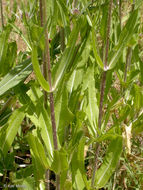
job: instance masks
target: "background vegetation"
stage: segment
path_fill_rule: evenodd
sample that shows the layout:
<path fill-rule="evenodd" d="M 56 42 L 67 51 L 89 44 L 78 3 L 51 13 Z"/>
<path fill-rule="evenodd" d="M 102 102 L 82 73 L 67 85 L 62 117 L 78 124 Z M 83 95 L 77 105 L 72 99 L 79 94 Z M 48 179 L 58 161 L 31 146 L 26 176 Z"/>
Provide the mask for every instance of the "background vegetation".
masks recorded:
<path fill-rule="evenodd" d="M 78 0 L 35 0 L 7 1 L 1 0 L 0 57 L 0 185 L 1 189 L 34 189 L 81 190 L 104 189 L 115 190 L 132 189 L 143 189 L 143 139 L 142 135 L 143 127 L 143 12 L 143 0 L 102 0 L 98 1 Z"/>

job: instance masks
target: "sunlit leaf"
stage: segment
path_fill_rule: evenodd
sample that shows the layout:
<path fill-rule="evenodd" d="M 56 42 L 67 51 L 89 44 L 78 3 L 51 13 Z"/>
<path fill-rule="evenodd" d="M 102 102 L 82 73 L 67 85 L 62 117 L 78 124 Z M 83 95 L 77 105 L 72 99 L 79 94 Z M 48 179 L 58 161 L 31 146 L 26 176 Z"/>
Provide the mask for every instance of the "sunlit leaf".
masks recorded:
<path fill-rule="evenodd" d="M 55 150 L 54 153 L 53 164 L 52 162 L 51 168 L 55 173 L 59 174 L 65 170 L 69 169 L 68 168 L 67 154 L 62 148 L 61 150 L 57 151 L 59 150 Z"/>
<path fill-rule="evenodd" d="M 97 63 L 103 70 L 104 66 L 104 65 L 101 59 L 99 54 L 98 54 L 96 41 L 95 38 L 95 33 L 93 29 L 92 31 L 92 42 L 93 52 Z"/>
<path fill-rule="evenodd" d="M 50 88 L 48 83 L 43 76 L 40 70 L 40 67 L 38 59 L 37 47 L 34 45 L 33 44 L 32 51 L 32 62 L 34 71 L 36 75 L 38 81 L 44 90 L 48 92 L 50 91 Z"/>

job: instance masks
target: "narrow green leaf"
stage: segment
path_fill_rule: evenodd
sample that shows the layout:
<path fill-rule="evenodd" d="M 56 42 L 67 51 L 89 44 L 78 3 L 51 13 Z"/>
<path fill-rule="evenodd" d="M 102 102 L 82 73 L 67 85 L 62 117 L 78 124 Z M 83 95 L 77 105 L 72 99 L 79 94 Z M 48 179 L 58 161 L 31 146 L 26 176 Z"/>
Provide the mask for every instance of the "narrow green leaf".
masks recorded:
<path fill-rule="evenodd" d="M 48 151 L 48 155 L 49 153 L 48 157 L 53 158 L 53 142 L 52 127 L 50 121 L 50 119 L 47 112 L 44 108 L 43 105 L 40 109 L 39 122 L 39 127 L 41 131 L 41 136 L 45 144 Z"/>
<path fill-rule="evenodd" d="M 8 47 L 8 38 L 10 33 L 9 29 L 6 29 L 5 32 L 4 30 L 0 36 L 0 66 L 1 68 L 0 75 L 4 74 L 5 71 L 4 70 L 6 56 Z"/>
<path fill-rule="evenodd" d="M 66 33 L 66 37 L 68 33 L 67 27 L 68 29 L 69 23 L 69 21 L 68 10 L 64 2 L 65 1 L 59 0 L 57 1 L 56 2 L 59 8 L 62 21 L 62 27 L 64 27 Z"/>
<path fill-rule="evenodd" d="M 85 85 L 88 89 L 87 101 L 87 105 L 85 105 L 85 111 L 89 121 L 91 125 L 91 129 L 90 130 L 93 136 L 95 136 L 97 128 L 98 118 L 98 113 L 99 111 L 97 103 L 96 94 L 95 84 L 94 73 L 94 67 L 93 65 L 91 66 L 87 69 L 87 73 L 86 74 L 84 83 L 86 83 L 86 85 Z"/>
<path fill-rule="evenodd" d="M 84 155 L 84 150 L 86 139 L 85 137 L 82 137 L 79 142 L 78 146 L 77 146 L 73 156 L 72 159 L 71 167 L 72 169 L 72 176 L 73 180 L 72 178 L 74 188 L 78 190 L 84 190 L 85 187 L 88 190 L 90 189 L 89 186 L 87 179 L 85 170 Z"/>
<path fill-rule="evenodd" d="M 109 141 L 117 139 L 117 137 L 120 137 L 121 139 L 122 136 L 118 134 L 114 133 L 109 133 L 111 132 L 107 133 L 109 132 L 106 133 L 102 135 L 97 138 L 96 137 L 96 142 L 101 142 L 105 140 L 111 140 Z"/>
<path fill-rule="evenodd" d="M 58 96 L 57 100 L 56 98 L 55 108 L 55 112 L 57 128 L 59 138 L 61 145 L 64 143 L 65 139 L 65 130 L 66 128 L 70 123 L 73 119 L 74 116 L 73 115 L 71 111 L 69 110 L 68 105 L 68 94 L 66 89 L 63 85 L 63 89 L 62 94 L 61 96 Z"/>
<path fill-rule="evenodd" d="M 138 10 L 134 10 L 136 11 L 133 11 L 127 22 L 122 31 L 119 38 L 118 44 L 115 46 L 113 51 L 109 58 L 109 69 L 110 69 L 114 68 L 120 57 L 124 49 L 128 42 L 131 38 L 133 34 L 138 18 Z"/>
<path fill-rule="evenodd" d="M 53 88 L 55 89 L 59 83 L 65 72 L 67 68 L 71 62 L 75 53 L 76 47 L 75 49 L 76 41 L 77 41 L 80 28 L 79 20 L 76 24 L 75 22 L 74 28 L 73 28 L 68 41 L 67 48 L 66 48 L 60 61 L 56 65 L 52 73 L 53 79 Z"/>
<path fill-rule="evenodd" d="M 27 136 L 27 140 L 29 145 L 30 145 L 30 150 L 32 158 L 33 171 L 36 185 L 38 187 L 43 180 L 45 176 L 46 169 L 48 169 L 49 165 L 45 155 L 44 149 L 42 144 L 39 140 L 37 136 L 29 133 Z M 34 130 L 33 134 L 35 132 Z"/>
<path fill-rule="evenodd" d="M 52 162 L 51 169 L 57 174 L 59 174 L 65 170 L 69 169 L 68 168 L 67 154 L 64 149 L 60 149 L 62 150 L 57 151 L 59 150 L 55 150 L 54 153 L 53 164 Z"/>
<path fill-rule="evenodd" d="M 5 157 L 7 153 L 11 146 L 16 135 L 21 123 L 24 118 L 25 114 L 24 112 L 25 108 L 23 106 L 22 108 L 15 110 L 11 116 L 10 117 L 7 124 L 6 125 L 5 127 L 4 125 L 4 131 L 3 128 L 0 132 L 0 145 L 1 149 L 3 152 L 3 153 Z"/>
<path fill-rule="evenodd" d="M 49 164 L 47 160 L 43 145 L 42 144 L 36 135 L 34 135 L 30 133 L 29 133 L 27 137 L 28 144 L 29 144 L 32 151 L 34 158 L 35 156 L 36 162 L 40 162 L 42 167 L 46 170 L 49 166 Z"/>
<path fill-rule="evenodd" d="M 82 83 L 84 75 L 84 69 L 86 68 L 84 68 L 89 59 L 89 58 L 91 51 L 91 42 L 89 37 L 88 37 L 86 42 L 84 46 L 82 51 L 80 52 L 82 53 L 78 55 L 78 64 L 77 64 L 75 69 L 72 72 L 69 78 L 68 77 L 67 88 L 71 96 L 72 91 L 75 91 Z"/>
<path fill-rule="evenodd" d="M 33 50 L 32 49 L 29 42 L 28 42 L 26 38 L 23 34 L 21 30 L 18 28 L 20 27 L 18 27 L 13 23 L 10 22 L 9 24 L 14 30 L 19 36 L 20 34 L 20 36 L 23 40 L 29 49 L 29 50 Z"/>
<path fill-rule="evenodd" d="M 135 9 L 136 9 L 142 6 L 143 2 L 142 0 L 136 0 L 135 3 Z"/>
<path fill-rule="evenodd" d="M 38 81 L 44 90 L 48 92 L 50 91 L 50 88 L 48 83 L 43 76 L 40 70 L 40 68 L 38 60 L 37 47 L 34 45 L 33 44 L 32 51 L 32 62 L 34 71 Z"/>
<path fill-rule="evenodd" d="M 18 65 L 5 76 L 0 82 L 0 96 L 1 96 L 12 88 L 14 87 L 24 80 L 25 80 L 25 79 L 32 71 L 32 64 L 30 59 L 27 59 L 27 60 L 23 62 Z"/>
<path fill-rule="evenodd" d="M 104 69 L 104 65 L 98 53 L 96 45 L 95 35 L 94 28 L 92 31 L 92 43 L 93 51 L 96 61 L 100 68 Z"/>
<path fill-rule="evenodd" d="M 140 113 L 140 114 L 136 120 L 134 122 L 133 120 L 132 127 L 132 133 L 136 135 L 138 135 L 138 134 L 143 132 L 143 113 Z"/>
<path fill-rule="evenodd" d="M 43 95 L 39 88 L 35 85 L 33 85 L 29 91 L 27 93 L 31 100 L 31 105 L 33 104 L 34 104 L 34 108 L 31 106 L 29 108 L 29 112 L 27 113 L 27 117 L 29 117 L 40 133 L 40 137 L 41 136 L 45 146 L 48 153 L 48 159 L 50 163 L 53 157 L 53 140 L 52 129 L 50 119 L 48 114 L 46 110 L 43 105 L 43 101 L 42 96 Z M 28 97 L 27 100 L 28 102 Z M 30 105 L 30 101 L 29 104 Z"/>
<path fill-rule="evenodd" d="M 119 137 L 112 141 L 111 142 L 108 148 L 108 150 L 103 161 L 103 163 L 99 169 L 97 171 L 95 177 L 95 186 L 96 188 L 100 188 L 104 187 L 113 173 L 116 168 L 118 162 L 120 158 L 121 152 L 122 152 L 123 140 L 121 136 L 121 138 Z"/>
<path fill-rule="evenodd" d="M 29 27 L 29 29 L 31 41 L 36 43 L 37 41 L 39 46 L 44 52 L 45 45 L 45 41 L 43 33 L 44 34 L 43 28 L 37 25 L 32 23 Z"/>

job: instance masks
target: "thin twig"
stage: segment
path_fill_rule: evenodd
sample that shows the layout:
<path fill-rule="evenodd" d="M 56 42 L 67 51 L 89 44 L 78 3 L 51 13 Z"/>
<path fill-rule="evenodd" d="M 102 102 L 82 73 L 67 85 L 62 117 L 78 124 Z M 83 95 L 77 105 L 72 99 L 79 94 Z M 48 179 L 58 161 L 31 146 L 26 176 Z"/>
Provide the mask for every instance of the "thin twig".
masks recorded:
<path fill-rule="evenodd" d="M 98 126 L 99 130 L 101 127 L 102 118 L 103 110 L 103 106 L 104 96 L 106 80 L 106 76 L 108 64 L 108 56 L 109 46 L 110 32 L 111 22 L 112 8 L 113 0 L 110 0 L 109 4 L 108 15 L 107 25 L 106 38 L 105 56 L 106 57 L 102 60 L 104 60 L 104 69 L 102 77 L 101 87 L 100 92 L 100 100 L 99 111 Z M 96 149 L 94 163 L 93 173 L 91 185 L 93 186 L 91 187 L 94 187 L 95 175 L 97 169 L 98 163 L 98 157 L 100 148 L 100 144 L 98 142 L 96 145 Z"/>

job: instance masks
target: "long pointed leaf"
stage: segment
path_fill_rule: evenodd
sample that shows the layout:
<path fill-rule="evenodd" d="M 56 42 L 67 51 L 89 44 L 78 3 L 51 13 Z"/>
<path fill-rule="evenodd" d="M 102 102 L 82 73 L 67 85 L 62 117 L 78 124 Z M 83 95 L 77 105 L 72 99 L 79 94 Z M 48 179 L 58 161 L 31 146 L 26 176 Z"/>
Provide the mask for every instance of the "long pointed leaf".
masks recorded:
<path fill-rule="evenodd" d="M 115 47 L 111 57 L 109 59 L 109 69 L 110 69 L 114 68 L 120 57 L 124 49 L 128 42 L 131 38 L 133 34 L 136 24 L 138 16 L 138 10 L 135 10 L 131 15 L 128 20 L 120 35 L 118 43 Z"/>
<path fill-rule="evenodd" d="M 0 82 L 0 96 L 1 96 L 12 88 L 19 84 L 21 81 L 25 80 L 25 79 L 32 71 L 32 64 L 30 59 L 27 59 L 27 60 L 18 65 L 5 76 Z"/>
<path fill-rule="evenodd" d="M 96 43 L 94 30 L 92 30 L 92 43 L 93 51 L 97 64 L 103 69 L 104 69 L 104 65 L 97 51 Z"/>
<path fill-rule="evenodd" d="M 34 71 L 36 75 L 38 81 L 44 90 L 48 92 L 50 91 L 50 88 L 48 83 L 43 76 L 40 70 L 39 61 L 38 63 L 38 58 L 37 47 L 34 45 L 33 44 L 32 51 L 32 62 Z"/>
<path fill-rule="evenodd" d="M 104 159 L 103 163 L 99 169 L 97 171 L 95 177 L 95 187 L 97 188 L 101 188 L 105 186 L 105 184 L 106 184 L 113 173 L 116 167 L 120 157 L 122 151 L 122 147 L 123 143 L 122 136 L 120 139 L 120 137 L 112 141 L 111 142 L 108 148 L 108 150 Z"/>
<path fill-rule="evenodd" d="M 53 85 L 54 89 L 55 89 L 63 76 L 66 70 L 66 69 L 71 62 L 73 58 L 76 48 L 75 49 L 76 41 L 77 41 L 80 28 L 79 20 L 75 25 L 72 31 L 68 41 L 67 48 L 66 48 L 60 61 L 55 67 L 53 71 Z"/>
<path fill-rule="evenodd" d="M 43 167 L 44 169 L 45 167 L 45 169 L 49 167 L 49 166 L 46 156 L 43 145 L 42 144 L 36 135 L 30 134 L 29 132 L 27 139 L 31 149 L 34 154 L 34 155 L 36 158 L 38 162 L 40 162 Z"/>
<path fill-rule="evenodd" d="M 3 153 L 5 157 L 7 153 L 11 146 L 19 128 L 21 123 L 24 118 L 25 114 L 24 112 L 24 108 L 22 106 L 22 108 L 15 110 L 11 116 L 10 117 L 8 121 L 8 123 L 5 127 L 4 125 L 4 131 L 3 128 L 0 132 L 0 145 L 1 149 L 3 152 Z"/>
<path fill-rule="evenodd" d="M 87 105 L 85 105 L 85 111 L 91 126 L 90 130 L 93 136 L 95 136 L 97 128 L 98 116 L 99 109 L 98 108 L 96 96 L 95 82 L 94 75 L 94 66 L 90 66 L 87 71 L 84 79 L 84 85 L 82 86 L 86 86 L 83 88 L 88 88 Z"/>

